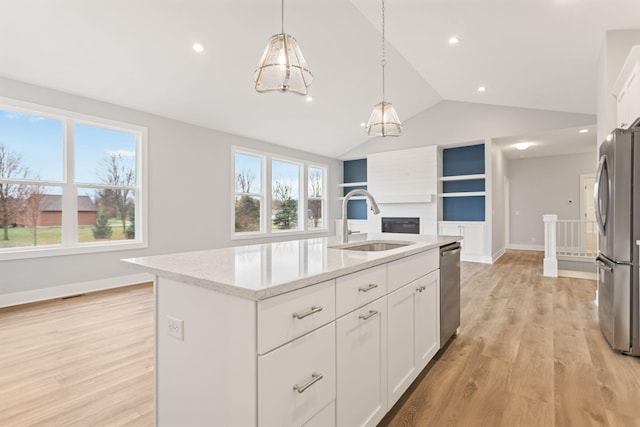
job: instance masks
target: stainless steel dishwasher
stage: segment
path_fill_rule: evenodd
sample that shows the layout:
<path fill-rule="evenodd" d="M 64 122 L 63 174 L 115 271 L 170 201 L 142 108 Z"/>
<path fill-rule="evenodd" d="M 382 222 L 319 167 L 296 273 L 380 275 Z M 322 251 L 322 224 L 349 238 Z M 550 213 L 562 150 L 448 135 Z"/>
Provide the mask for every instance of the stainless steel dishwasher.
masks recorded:
<path fill-rule="evenodd" d="M 444 347 L 451 337 L 457 334 L 460 323 L 460 254 L 461 248 L 459 242 L 440 247 L 440 348 Z"/>

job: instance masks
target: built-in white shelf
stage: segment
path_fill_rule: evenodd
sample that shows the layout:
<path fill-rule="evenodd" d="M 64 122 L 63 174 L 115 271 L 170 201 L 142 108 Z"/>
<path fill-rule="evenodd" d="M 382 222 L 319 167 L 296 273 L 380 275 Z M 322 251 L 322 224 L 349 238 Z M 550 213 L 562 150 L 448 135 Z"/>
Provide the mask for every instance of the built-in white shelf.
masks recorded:
<path fill-rule="evenodd" d="M 363 186 L 367 186 L 367 182 L 351 182 L 347 183 L 341 183 L 337 185 L 340 187 L 348 187 Z"/>
<path fill-rule="evenodd" d="M 440 181 L 458 181 L 469 180 L 484 179 L 486 178 L 486 174 L 471 174 L 469 175 L 462 175 L 448 176 L 444 176 L 439 178 Z"/>
<path fill-rule="evenodd" d="M 481 196 L 485 196 L 487 192 L 481 191 L 483 192 L 459 192 L 443 193 L 439 194 L 439 197 L 464 197 Z"/>

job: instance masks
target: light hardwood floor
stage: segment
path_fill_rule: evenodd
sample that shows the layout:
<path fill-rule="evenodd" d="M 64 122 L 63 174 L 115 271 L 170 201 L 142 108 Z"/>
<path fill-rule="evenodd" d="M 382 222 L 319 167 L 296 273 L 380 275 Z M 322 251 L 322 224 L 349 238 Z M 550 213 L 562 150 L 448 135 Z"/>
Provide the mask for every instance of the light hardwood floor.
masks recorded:
<path fill-rule="evenodd" d="M 380 426 L 576 426 L 640 426 L 640 359 L 622 355 L 611 351 L 598 328 L 595 281 L 564 278 L 542 278 L 542 253 L 510 250 L 493 265 L 462 263 L 462 314 L 460 335 L 449 343 L 445 351 L 441 352 L 382 422 Z"/>
<path fill-rule="evenodd" d="M 153 422 L 153 299 L 151 283 L 89 294 L 71 298 L 0 309 L 0 427 L 45 426 L 151 426 Z"/>
<path fill-rule="evenodd" d="M 536 252 L 510 251 L 494 265 L 462 263 L 462 332 L 439 354 L 382 422 L 380 426 L 492 426 L 612 426 L 640 426 L 640 359 L 617 354 L 608 347 L 598 328 L 595 300 L 596 283 L 588 280 L 541 278 L 542 255 Z M 152 293 L 150 285 L 143 285 L 67 299 L 0 310 L 0 426 L 148 426 L 152 425 Z"/>

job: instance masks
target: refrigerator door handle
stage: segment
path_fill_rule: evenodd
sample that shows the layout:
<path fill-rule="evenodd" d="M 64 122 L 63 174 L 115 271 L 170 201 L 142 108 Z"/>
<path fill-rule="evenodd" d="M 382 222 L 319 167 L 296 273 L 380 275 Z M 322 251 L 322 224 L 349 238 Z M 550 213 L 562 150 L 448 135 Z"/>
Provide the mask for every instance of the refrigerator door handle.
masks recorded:
<path fill-rule="evenodd" d="M 599 256 L 597 256 L 595 261 L 598 268 L 609 271 L 609 272 L 613 272 L 614 268 L 613 267 L 609 261 Z"/>
<path fill-rule="evenodd" d="M 607 156 L 603 155 L 600 159 L 596 174 L 596 180 L 594 186 L 594 193 L 595 215 L 599 231 L 601 236 L 604 236 L 607 217 L 609 200 L 602 201 L 605 203 L 604 210 L 604 218 L 601 210 L 600 187 L 603 184 L 610 185 L 610 182 L 605 183 L 601 182 L 604 171 L 607 172 L 607 180 L 609 182 L 607 160 Z M 607 191 L 607 200 L 609 196 L 610 191 Z"/>

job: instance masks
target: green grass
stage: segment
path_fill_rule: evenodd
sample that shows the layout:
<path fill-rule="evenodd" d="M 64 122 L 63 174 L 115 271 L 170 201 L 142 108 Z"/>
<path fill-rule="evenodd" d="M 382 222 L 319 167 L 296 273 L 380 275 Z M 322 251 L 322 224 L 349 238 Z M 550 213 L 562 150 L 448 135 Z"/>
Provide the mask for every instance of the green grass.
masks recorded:
<path fill-rule="evenodd" d="M 0 248 L 18 247 L 33 246 L 33 228 L 9 228 L 9 240 L 4 240 L 4 230 L 0 228 Z M 110 239 L 95 239 L 92 232 L 93 226 L 80 226 L 78 232 L 79 243 L 89 242 L 119 240 L 126 240 L 121 223 L 116 224 L 112 224 L 112 235 Z M 61 227 L 41 227 L 37 229 L 37 246 L 61 244 Z"/>

